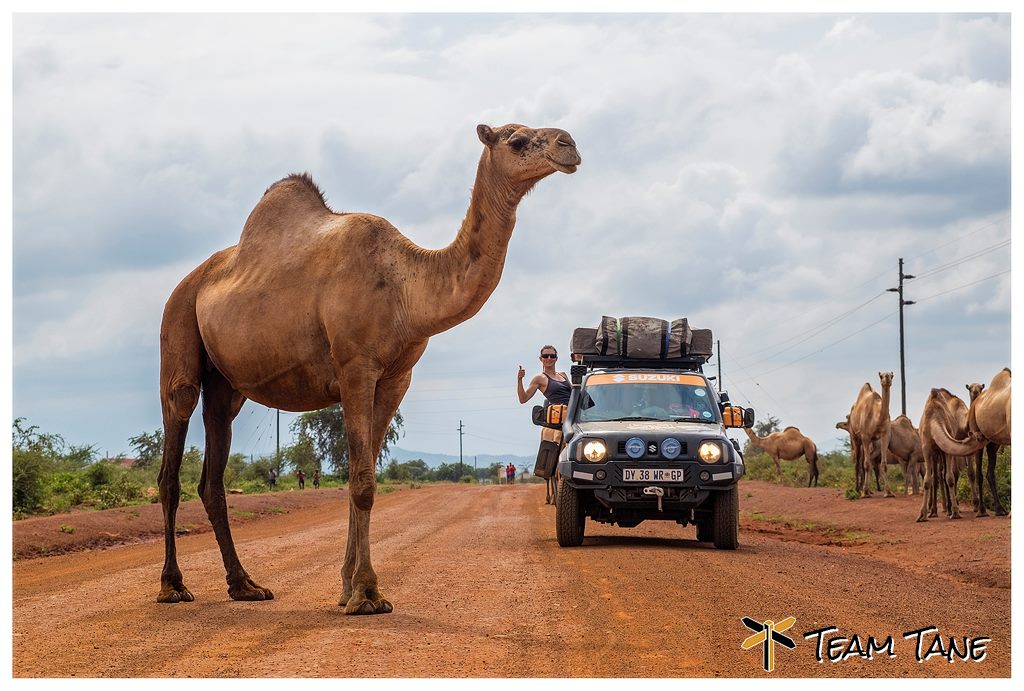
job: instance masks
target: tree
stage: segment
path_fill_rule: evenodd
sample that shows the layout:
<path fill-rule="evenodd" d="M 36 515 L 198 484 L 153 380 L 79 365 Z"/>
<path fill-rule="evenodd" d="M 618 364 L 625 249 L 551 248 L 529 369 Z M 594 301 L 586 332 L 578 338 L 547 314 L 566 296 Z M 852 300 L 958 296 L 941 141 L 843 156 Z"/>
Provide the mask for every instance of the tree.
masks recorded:
<path fill-rule="evenodd" d="M 767 414 L 762 420 L 753 426 L 752 431 L 758 436 L 765 437 L 773 433 L 781 431 L 781 421 L 771 414 Z M 762 452 L 761 448 L 755 448 L 748 439 L 744 444 L 743 455 L 754 454 Z"/>
<path fill-rule="evenodd" d="M 761 422 L 755 424 L 753 430 L 759 436 L 767 436 L 773 433 L 781 431 L 781 421 L 769 413 L 766 418 L 763 418 Z"/>
<path fill-rule="evenodd" d="M 336 404 L 327 408 L 302 414 L 292 424 L 291 429 L 298 437 L 298 444 L 307 444 L 312 448 L 319 463 L 327 462 L 340 477 L 343 482 L 348 481 L 349 467 L 349 455 L 348 442 L 341 405 Z M 379 469 L 383 469 L 383 462 L 388 458 L 391 444 L 399 439 L 404 420 L 399 410 L 388 427 L 377 463 Z"/>
<path fill-rule="evenodd" d="M 137 458 L 136 467 L 143 468 L 151 467 L 155 463 L 161 460 L 162 456 L 164 439 L 162 429 L 158 429 L 151 433 L 144 432 L 136 436 L 129 439 L 129 445 L 135 452 Z"/>

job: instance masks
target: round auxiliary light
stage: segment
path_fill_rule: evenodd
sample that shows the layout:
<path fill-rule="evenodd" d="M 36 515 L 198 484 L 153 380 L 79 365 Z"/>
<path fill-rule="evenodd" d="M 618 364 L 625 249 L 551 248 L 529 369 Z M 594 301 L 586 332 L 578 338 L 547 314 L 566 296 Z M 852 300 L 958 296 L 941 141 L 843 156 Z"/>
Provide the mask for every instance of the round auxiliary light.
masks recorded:
<path fill-rule="evenodd" d="M 627 440 L 625 444 L 626 455 L 633 459 L 637 459 L 644 455 L 645 448 L 645 444 L 643 440 L 637 437 L 634 437 Z"/>
<path fill-rule="evenodd" d="M 699 475 L 699 479 L 703 482 L 708 482 L 710 479 L 710 473 L 707 471 L 701 471 Z"/>
<path fill-rule="evenodd" d="M 702 442 L 698 448 L 698 456 L 703 462 L 710 463 L 718 462 L 722 456 L 722 451 L 719 444 L 712 442 Z"/>
<path fill-rule="evenodd" d="M 600 469 L 595 472 L 595 479 L 599 480 L 603 480 L 605 479 L 607 475 L 605 470 L 601 469 Z"/>
<path fill-rule="evenodd" d="M 661 443 L 660 448 L 663 456 L 668 459 L 675 459 L 681 454 L 681 444 L 676 438 L 666 438 Z"/>
<path fill-rule="evenodd" d="M 584 445 L 583 452 L 584 458 L 589 461 L 594 462 L 598 462 L 604 459 L 607 451 L 604 443 L 599 440 L 590 440 Z"/>

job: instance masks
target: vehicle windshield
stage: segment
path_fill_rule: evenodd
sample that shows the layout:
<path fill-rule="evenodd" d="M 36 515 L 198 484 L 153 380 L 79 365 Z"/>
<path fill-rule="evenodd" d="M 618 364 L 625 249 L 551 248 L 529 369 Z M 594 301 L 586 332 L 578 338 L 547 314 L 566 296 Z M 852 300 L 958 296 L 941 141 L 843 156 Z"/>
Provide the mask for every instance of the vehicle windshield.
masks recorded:
<path fill-rule="evenodd" d="M 714 405 L 706 382 L 700 376 L 685 374 L 631 373 L 627 374 L 595 374 L 590 376 L 581 394 L 577 421 L 582 422 L 598 422 L 631 420 L 715 422 Z"/>

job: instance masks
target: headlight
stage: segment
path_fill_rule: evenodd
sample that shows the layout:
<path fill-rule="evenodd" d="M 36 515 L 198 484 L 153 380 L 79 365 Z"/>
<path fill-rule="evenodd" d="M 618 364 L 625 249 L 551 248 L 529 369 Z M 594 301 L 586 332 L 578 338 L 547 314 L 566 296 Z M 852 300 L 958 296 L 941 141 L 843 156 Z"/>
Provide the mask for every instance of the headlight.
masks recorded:
<path fill-rule="evenodd" d="M 596 440 L 592 440 L 587 442 L 586 442 L 583 448 L 583 455 L 585 459 L 591 462 L 597 462 L 601 461 L 605 458 L 607 450 L 605 445 L 602 441 Z"/>
<path fill-rule="evenodd" d="M 698 455 L 701 460 L 706 463 L 716 463 L 722 458 L 722 451 L 720 446 L 718 443 L 705 441 L 701 443 L 698 449 Z"/>
<path fill-rule="evenodd" d="M 667 438 L 661 442 L 661 451 L 662 455 L 671 460 L 677 458 L 681 452 L 681 444 L 676 438 Z"/>

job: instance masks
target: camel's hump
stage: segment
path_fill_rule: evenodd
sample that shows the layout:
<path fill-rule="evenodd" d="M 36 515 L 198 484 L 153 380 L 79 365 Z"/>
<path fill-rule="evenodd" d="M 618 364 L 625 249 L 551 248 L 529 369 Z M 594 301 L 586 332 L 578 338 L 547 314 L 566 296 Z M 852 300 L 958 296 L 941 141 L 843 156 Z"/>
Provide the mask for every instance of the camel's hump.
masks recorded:
<path fill-rule="evenodd" d="M 790 430 L 790 429 L 799 431 L 797 427 L 793 426 L 786 426 L 783 431 L 785 431 Z"/>
<path fill-rule="evenodd" d="M 318 201 L 325 209 L 330 210 L 323 192 L 307 171 L 302 173 L 292 173 L 269 186 L 264 193 L 264 198 L 273 191 L 282 187 L 287 187 L 288 194 L 297 194 L 301 196 L 307 196 Z M 282 193 L 287 190 L 281 189 Z"/>

